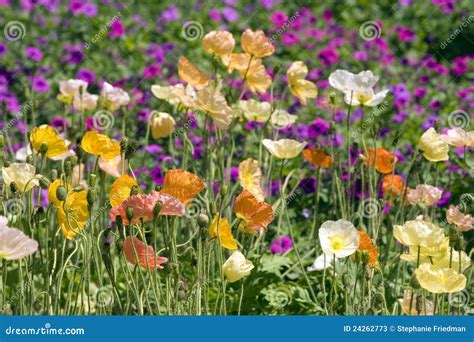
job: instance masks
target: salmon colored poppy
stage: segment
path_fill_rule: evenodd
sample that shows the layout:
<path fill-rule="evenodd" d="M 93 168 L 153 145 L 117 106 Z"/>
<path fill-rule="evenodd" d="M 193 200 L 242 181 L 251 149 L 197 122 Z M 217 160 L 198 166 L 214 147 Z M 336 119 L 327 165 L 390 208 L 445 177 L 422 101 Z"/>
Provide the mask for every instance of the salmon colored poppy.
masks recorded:
<path fill-rule="evenodd" d="M 371 265 L 377 267 L 379 266 L 378 261 L 378 257 L 379 253 L 377 249 L 374 245 L 372 240 L 368 234 L 369 233 L 363 232 L 365 231 L 358 230 L 359 238 L 359 246 L 358 250 L 367 253 L 369 258 L 368 261 L 370 266 Z"/>
<path fill-rule="evenodd" d="M 115 222 L 117 216 L 121 216 L 124 224 L 131 224 L 127 217 L 127 208 L 133 213 L 131 220 L 132 224 L 138 224 L 142 222 L 152 221 L 154 217 L 154 210 L 157 203 L 161 201 L 162 205 L 159 215 L 179 216 L 183 216 L 185 212 L 183 204 L 175 198 L 166 194 L 161 194 L 153 190 L 149 195 L 143 195 L 145 194 L 131 196 L 127 198 L 117 206 L 112 208 L 109 213 L 111 219 Z"/>
<path fill-rule="evenodd" d="M 115 181 L 112 185 L 110 190 L 109 195 L 110 202 L 112 207 L 116 207 L 127 198 L 130 196 L 131 190 L 134 186 L 138 187 L 137 181 L 128 175 L 123 175 L 115 180 Z"/>
<path fill-rule="evenodd" d="M 332 157 L 326 154 L 323 150 L 319 149 L 316 147 L 311 147 L 313 148 L 308 148 L 303 151 L 303 155 L 306 160 L 315 166 L 317 166 L 323 168 L 329 168 L 331 165 L 333 161 Z"/>
<path fill-rule="evenodd" d="M 205 184 L 203 180 L 198 176 L 194 174 L 184 170 L 180 169 L 173 169 L 175 170 L 170 170 L 166 173 L 162 190 L 160 190 L 160 193 L 169 195 L 177 199 L 181 202 L 186 205 L 205 188 Z"/>
<path fill-rule="evenodd" d="M 237 217 L 242 220 L 242 221 L 239 227 L 247 232 L 256 234 L 261 228 L 267 230 L 267 225 L 273 221 L 274 217 L 272 206 L 264 202 L 259 202 L 257 198 L 245 189 L 235 200 L 234 209 Z"/>
<path fill-rule="evenodd" d="M 395 154 L 384 149 L 380 147 L 377 147 L 375 152 L 371 147 L 367 149 L 369 157 L 363 156 L 364 161 L 367 165 L 368 162 L 371 168 L 375 165 L 377 171 L 384 174 L 388 174 L 392 173 L 394 168 L 397 161 Z"/>
<path fill-rule="evenodd" d="M 397 196 L 401 195 L 403 191 L 404 185 L 403 179 L 400 176 L 396 175 L 386 175 L 383 180 L 382 185 L 382 189 L 384 194 L 390 194 L 393 196 Z"/>
<path fill-rule="evenodd" d="M 209 78 L 207 74 L 202 71 L 197 67 L 190 62 L 186 57 L 180 57 L 178 64 L 178 72 L 180 79 L 187 83 L 196 88 L 203 88 L 209 84 Z"/>
<path fill-rule="evenodd" d="M 213 238 L 217 238 L 219 235 L 219 241 L 222 247 L 233 250 L 237 250 L 237 242 L 232 234 L 231 228 L 226 218 L 219 218 L 219 214 L 216 214 L 209 228 L 209 235 Z"/>
<path fill-rule="evenodd" d="M 133 265 L 139 264 L 141 268 L 146 269 L 163 269 L 162 264 L 168 261 L 168 259 L 164 257 L 157 256 L 155 255 L 153 247 L 146 244 L 136 237 L 127 237 L 124 242 L 123 249 L 125 257 L 128 262 Z"/>

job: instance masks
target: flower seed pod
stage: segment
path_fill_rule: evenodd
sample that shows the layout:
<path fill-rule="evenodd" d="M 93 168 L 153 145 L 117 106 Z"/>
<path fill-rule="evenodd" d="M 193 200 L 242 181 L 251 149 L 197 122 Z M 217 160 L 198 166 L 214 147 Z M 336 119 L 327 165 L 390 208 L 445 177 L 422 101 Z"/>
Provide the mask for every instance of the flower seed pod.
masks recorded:
<path fill-rule="evenodd" d="M 33 165 L 34 163 L 34 159 L 32 155 L 28 155 L 26 158 L 26 163 Z"/>
<path fill-rule="evenodd" d="M 199 214 L 197 219 L 197 223 L 200 228 L 207 228 L 209 225 L 209 217 L 206 215 L 202 213 L 200 214 Z"/>

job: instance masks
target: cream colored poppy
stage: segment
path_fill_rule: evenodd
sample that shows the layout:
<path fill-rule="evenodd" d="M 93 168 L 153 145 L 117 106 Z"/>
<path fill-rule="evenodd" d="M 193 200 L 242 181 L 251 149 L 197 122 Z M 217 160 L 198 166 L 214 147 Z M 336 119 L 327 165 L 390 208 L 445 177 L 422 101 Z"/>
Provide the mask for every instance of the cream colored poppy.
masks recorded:
<path fill-rule="evenodd" d="M 239 106 L 244 117 L 249 121 L 266 122 L 270 117 L 271 107 L 270 103 L 264 101 L 262 102 L 252 99 L 248 100 L 243 100 L 239 101 Z"/>
<path fill-rule="evenodd" d="M 288 80 L 289 88 L 293 95 L 299 98 L 300 102 L 304 105 L 308 104 L 307 103 L 307 98 L 316 98 L 318 93 L 315 84 L 309 81 L 305 80 L 308 73 L 308 68 L 302 61 L 293 62 L 287 72 L 287 76 Z"/>
<path fill-rule="evenodd" d="M 441 138 L 440 134 L 437 133 L 435 129 L 431 127 L 421 136 L 419 143 L 419 147 L 423 154 L 426 159 L 433 162 L 449 160 L 448 154 L 449 150 L 448 144 Z"/>
<path fill-rule="evenodd" d="M 260 202 L 264 202 L 264 192 L 261 185 L 262 178 L 262 174 L 259 163 L 256 159 L 248 158 L 240 163 L 238 168 L 239 180 L 242 187 L 248 191 Z"/>
<path fill-rule="evenodd" d="M 276 141 L 268 139 L 263 139 L 262 143 L 273 156 L 280 159 L 291 159 L 297 157 L 302 151 L 306 145 L 306 142 L 299 142 L 295 140 L 289 139 L 281 139 Z"/>
<path fill-rule="evenodd" d="M 254 266 L 252 262 L 246 259 L 244 255 L 239 251 L 234 251 L 233 253 L 226 261 L 223 265 L 223 272 L 229 283 L 234 282 L 239 280 L 244 277 L 249 275 Z"/>
<path fill-rule="evenodd" d="M 449 129 L 446 133 L 441 135 L 441 139 L 450 145 L 458 147 L 466 146 L 469 147 L 474 147 L 474 131 L 465 132 L 462 128 L 456 127 L 458 128 Z"/>
<path fill-rule="evenodd" d="M 407 200 L 410 204 L 415 205 L 418 203 L 422 203 L 426 206 L 432 206 L 436 204 L 441 199 L 443 191 L 440 189 L 430 185 L 423 184 L 421 185 L 417 185 L 415 189 L 408 189 L 406 197 Z"/>
<path fill-rule="evenodd" d="M 8 221 L 7 217 L 0 216 L 0 259 L 12 260 L 16 260 L 21 259 L 32 254 L 36 252 L 38 248 L 38 242 L 26 236 L 21 230 L 14 228 L 7 227 Z"/>
<path fill-rule="evenodd" d="M 445 240 L 444 231 L 433 223 L 421 220 L 412 220 L 404 223 L 403 227 L 399 225 L 394 225 L 393 229 L 393 233 L 396 239 L 402 244 L 406 246 L 418 246 L 428 248 L 435 247 L 442 243 Z"/>
<path fill-rule="evenodd" d="M 196 104 L 197 109 L 209 114 L 212 118 L 215 125 L 220 129 L 228 129 L 232 121 L 233 117 L 233 111 L 231 107 L 229 107 L 225 98 L 220 92 L 220 88 L 219 86 L 215 88 L 208 87 L 198 90 Z"/>
<path fill-rule="evenodd" d="M 270 86 L 272 81 L 271 77 L 267 73 L 265 67 L 260 63 L 256 63 L 254 66 L 253 63 L 248 70 L 244 70 L 240 71 L 240 76 L 245 79 L 245 83 L 248 89 L 255 94 L 259 93 L 263 95 Z"/>
<path fill-rule="evenodd" d="M 25 192 L 30 190 L 34 187 L 39 185 L 39 181 L 37 177 L 36 178 L 35 168 L 33 165 L 26 163 L 13 163 L 8 167 L 2 167 L 2 171 L 3 181 L 5 185 L 9 187 L 11 183 L 14 183 L 20 192 Z"/>
<path fill-rule="evenodd" d="M 151 118 L 150 123 L 152 135 L 154 139 L 164 138 L 170 136 L 174 132 L 176 123 L 174 119 L 170 114 L 162 112 L 158 112 L 154 111 Z"/>
<path fill-rule="evenodd" d="M 453 293 L 461 291 L 466 287 L 466 278 L 465 276 L 450 268 L 442 268 L 428 263 L 424 263 L 418 267 L 415 273 L 418 281 L 423 288 L 433 293 Z"/>
<path fill-rule="evenodd" d="M 202 71 L 197 67 L 190 62 L 186 57 L 180 57 L 178 64 L 178 73 L 181 80 L 185 82 L 198 89 L 205 87 L 209 84 L 209 78 L 207 74 Z"/>

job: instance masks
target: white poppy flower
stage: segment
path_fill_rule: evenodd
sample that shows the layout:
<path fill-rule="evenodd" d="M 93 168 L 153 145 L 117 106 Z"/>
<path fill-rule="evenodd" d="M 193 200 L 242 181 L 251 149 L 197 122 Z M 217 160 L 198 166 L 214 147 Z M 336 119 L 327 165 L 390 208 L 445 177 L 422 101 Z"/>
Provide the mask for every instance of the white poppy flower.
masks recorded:
<path fill-rule="evenodd" d="M 62 95 L 66 97 L 73 97 L 77 94 L 81 92 L 81 87 L 83 92 L 84 91 L 85 91 L 88 85 L 88 83 L 82 80 L 72 79 L 70 79 L 66 81 L 60 81 L 59 84 L 59 89 Z"/>
<path fill-rule="evenodd" d="M 322 254 L 316 258 L 311 266 L 310 265 L 307 269 L 308 272 L 315 271 L 320 271 L 332 267 L 333 257 L 333 256 Z"/>
<path fill-rule="evenodd" d="M 327 255 L 334 255 L 338 258 L 346 257 L 356 252 L 359 246 L 359 235 L 356 229 L 352 223 L 343 219 L 336 221 L 327 221 L 323 223 L 319 230 L 319 236 L 320 242 L 323 252 Z"/>
<path fill-rule="evenodd" d="M 103 87 L 101 91 L 101 95 L 106 101 L 110 110 L 114 111 L 122 106 L 126 106 L 130 102 L 130 98 L 127 92 L 120 88 L 113 86 L 105 81 Z"/>
<path fill-rule="evenodd" d="M 11 183 L 15 183 L 20 192 L 25 192 L 31 189 L 36 186 L 39 186 L 39 182 L 36 176 L 35 172 L 35 168 L 33 165 L 26 163 L 13 163 L 8 167 L 2 167 L 2 172 L 4 183 L 9 187 Z"/>
<path fill-rule="evenodd" d="M 17 260 L 35 253 L 38 248 L 38 243 L 34 240 L 25 235 L 21 230 L 14 228 L 7 227 L 8 221 L 7 217 L 0 216 L 0 259 L 3 258 L 7 260 Z"/>
<path fill-rule="evenodd" d="M 273 156 L 280 159 L 291 159 L 297 157 L 302 151 L 306 145 L 306 142 L 299 142 L 295 140 L 289 139 L 281 139 L 276 141 L 268 139 L 263 139 L 262 143 Z"/>

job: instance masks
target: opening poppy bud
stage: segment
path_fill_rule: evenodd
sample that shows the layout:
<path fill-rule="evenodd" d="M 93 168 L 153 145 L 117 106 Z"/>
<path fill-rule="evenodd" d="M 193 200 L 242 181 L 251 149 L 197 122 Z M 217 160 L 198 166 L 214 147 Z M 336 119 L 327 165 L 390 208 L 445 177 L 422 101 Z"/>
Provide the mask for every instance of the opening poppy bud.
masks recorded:
<path fill-rule="evenodd" d="M 220 189 L 220 193 L 222 197 L 225 197 L 227 194 L 228 190 L 228 186 L 226 185 L 222 185 Z"/>
<path fill-rule="evenodd" d="M 216 204 L 215 202 L 211 202 L 210 205 L 210 209 L 212 217 L 217 211 Z"/>
<path fill-rule="evenodd" d="M 50 177 L 51 181 L 55 181 L 58 177 L 58 170 L 56 169 L 52 169 L 50 173 Z"/>
<path fill-rule="evenodd" d="M 97 178 L 98 177 L 94 174 L 90 174 L 89 182 L 91 187 L 95 187 Z"/>
<path fill-rule="evenodd" d="M 410 280 L 410 286 L 414 289 L 419 289 L 420 287 L 420 285 L 417 278 L 415 274 L 413 274 Z"/>
<path fill-rule="evenodd" d="M 139 190 L 138 186 L 134 185 L 131 188 L 130 192 L 130 196 L 133 196 L 138 195 L 138 188 Z"/>
<path fill-rule="evenodd" d="M 153 210 L 153 213 L 156 218 L 159 214 L 161 210 L 163 204 L 161 204 L 163 203 L 158 201 L 155 206 Z"/>
<path fill-rule="evenodd" d="M 202 213 L 200 214 L 199 214 L 197 219 L 197 223 L 200 228 L 207 228 L 209 225 L 209 220 L 208 216 Z"/>
<path fill-rule="evenodd" d="M 329 95 L 329 100 L 332 105 L 335 105 L 336 103 L 336 94 L 332 92 Z"/>
<path fill-rule="evenodd" d="M 46 177 L 40 176 L 39 179 L 39 183 L 41 188 L 44 189 L 48 189 L 50 184 L 50 182 Z"/>
<path fill-rule="evenodd" d="M 127 207 L 126 210 L 126 217 L 129 222 L 131 222 L 134 215 L 134 211 L 132 207 Z"/>
<path fill-rule="evenodd" d="M 156 185 L 155 187 L 155 191 L 157 191 L 158 192 L 162 190 L 162 186 L 160 185 Z"/>
<path fill-rule="evenodd" d="M 56 192 L 56 196 L 59 201 L 65 201 L 67 196 L 67 189 L 62 185 L 61 185 L 57 187 Z"/>

